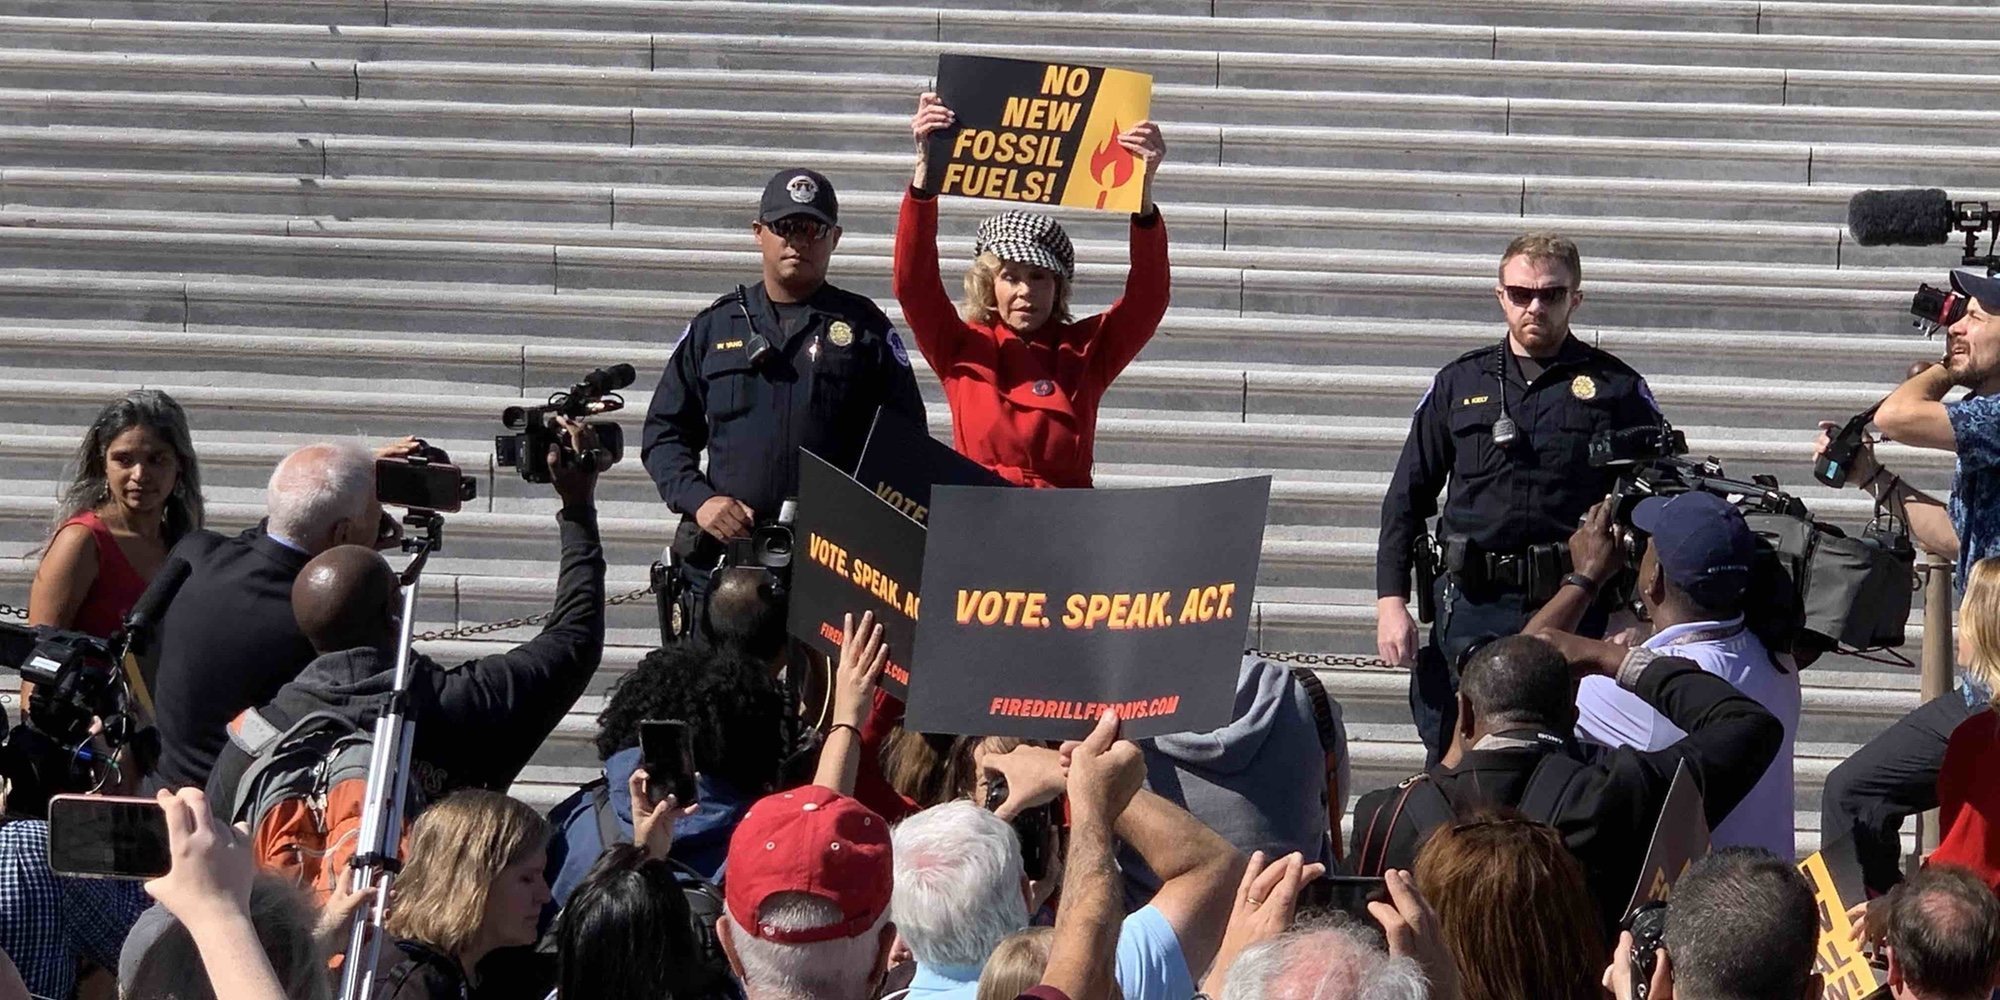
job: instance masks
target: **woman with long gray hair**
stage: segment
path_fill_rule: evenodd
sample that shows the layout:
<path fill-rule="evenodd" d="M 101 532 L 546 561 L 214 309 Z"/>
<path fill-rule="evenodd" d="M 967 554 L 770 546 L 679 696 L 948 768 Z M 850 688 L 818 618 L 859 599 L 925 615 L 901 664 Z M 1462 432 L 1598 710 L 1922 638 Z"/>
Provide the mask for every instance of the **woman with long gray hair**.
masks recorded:
<path fill-rule="evenodd" d="M 73 477 L 58 502 L 52 532 L 34 577 L 29 603 L 29 622 L 110 637 L 166 560 L 169 551 L 182 536 L 202 526 L 204 517 L 198 467 L 185 413 L 171 397 L 159 390 L 136 390 L 104 407 L 89 427 L 77 452 Z"/>

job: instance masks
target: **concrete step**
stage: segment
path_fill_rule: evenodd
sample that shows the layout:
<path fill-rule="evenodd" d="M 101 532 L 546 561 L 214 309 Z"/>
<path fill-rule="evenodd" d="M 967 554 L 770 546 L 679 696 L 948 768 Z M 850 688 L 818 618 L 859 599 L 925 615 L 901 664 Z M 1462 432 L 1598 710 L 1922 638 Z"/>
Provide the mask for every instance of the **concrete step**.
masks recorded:
<path fill-rule="evenodd" d="M 1408 220 L 1411 210 L 1453 215 L 1454 226 L 1427 239 L 1454 239 L 1459 226 L 1504 227 L 1506 217 L 1533 217 L 1554 226 L 1603 225 L 1605 240 L 1620 226 L 1656 228 L 1665 248 L 1683 247 L 1689 230 L 1670 223 L 1695 220 L 1722 236 L 1744 231 L 1714 222 L 1748 222 L 1755 230 L 1804 239 L 1806 254 L 1822 253 L 1816 225 L 1844 234 L 1847 201 L 1858 187 L 1838 185 L 1554 177 L 1409 171 L 1314 170 L 1168 165 L 1159 180 L 1162 202 L 1171 206 L 1176 240 L 1220 223 L 1222 246 L 1290 245 L 1290 232 L 1318 232 L 1321 218 L 1349 234 L 1306 241 L 1308 246 L 1352 246 L 1346 240 L 1366 240 L 1368 214 Z M 308 219 L 321 226 L 356 220 L 425 220 L 506 223 L 492 239 L 521 223 L 564 223 L 620 227 L 700 224 L 734 230 L 781 158 L 768 153 L 736 162 L 715 154 L 705 166 L 710 182 L 661 185 L 368 177 L 285 176 L 278 174 L 19 167 L 0 170 L 0 209 L 72 209 L 154 213 L 243 214 Z M 901 196 L 896 175 L 907 181 L 907 162 L 889 154 L 843 154 L 827 157 L 851 233 L 888 232 Z M 1847 264 L 1901 260 L 1930 267 L 1949 258 L 1932 248 L 1861 248 L 1844 239 L 1839 251 Z M 1071 232 L 1116 238 L 1117 218 L 1055 209 Z M 946 199 L 939 208 L 947 230 L 985 216 L 993 206 L 976 200 Z M 1957 189 L 1954 197 L 2000 201 L 2000 190 Z M 217 223 L 176 219 L 158 223 L 199 227 Z M 102 228 L 156 228 L 134 222 L 122 226 L 104 222 Z M 1290 199 L 1279 198 L 1276 185 L 1290 183 Z"/>
<path fill-rule="evenodd" d="M 0 242 L 20 253 L 26 276 L 186 275 L 221 282 L 293 279 L 324 292 L 347 282 L 368 282 L 361 290 L 387 295 L 406 285 L 416 294 L 452 294 L 452 282 L 489 285 L 519 293 L 699 294 L 730 285 L 759 267 L 755 253 L 719 250 L 332 238 L 246 234 L 75 230 L 0 226 Z M 1477 276 L 1493 267 L 1489 255 L 1454 257 L 1381 251 L 1311 257 L 1278 251 L 1187 251 L 1176 252 L 1173 299 L 1178 307 L 1224 313 L 1365 316 L 1477 321 L 1493 316 L 1491 279 Z M 1817 324 L 1828 333 L 1877 334 L 1896 330 L 1909 289 L 1935 272 L 1873 268 L 1841 273 L 1839 290 L 1819 288 L 1834 281 L 1825 269 L 1607 262 L 1593 265 L 1588 315 L 1608 324 L 1668 323 L 1698 328 L 1783 328 L 1791 319 L 1773 307 L 1792 301 L 1818 311 Z M 845 287 L 887 300 L 889 269 L 886 238 L 849 240 L 833 264 Z M 1111 301 L 1124 286 L 1123 247 L 1085 245 L 1075 280 L 1079 307 Z M 1429 295 L 1422 312 L 1411 318 L 1407 302 L 1383 299 L 1382 292 L 1421 276 Z"/>
<path fill-rule="evenodd" d="M 891 114 L 903 111 L 922 80 L 900 77 L 838 79 L 806 74 L 763 76 L 754 89 L 745 87 L 740 73 L 553 69 L 536 75 L 514 67 L 474 65 L 449 66 L 392 64 L 362 74 L 363 101 L 348 94 L 299 96 L 275 81 L 271 93 L 217 93 L 205 83 L 216 71 L 208 65 L 188 79 L 174 66 L 146 83 L 191 92 L 111 89 L 132 83 L 130 65 L 109 76 L 93 54 L 65 75 L 40 65 L 25 73 L 0 62 L 1 125 L 177 128 L 236 132 L 303 131 L 357 135 L 424 136 L 629 145 L 707 113 L 736 110 L 786 115 L 831 88 L 840 95 L 829 112 Z M 1343 128 L 1393 128 L 1522 135 L 1617 136 L 1658 139 L 1812 141 L 1836 133 L 1853 142 L 1920 143 L 1994 127 L 2000 115 L 1987 111 L 1791 106 L 1381 94 L 1356 91 L 1302 92 L 1166 85 L 1155 95 L 1153 115 L 1179 133 L 1205 123 Z M 233 92 L 259 67 L 225 76 Z M 295 67 L 288 63 L 277 67 L 287 80 Z"/>
<path fill-rule="evenodd" d="M 741 219 L 759 192 L 747 189 L 623 189 L 440 182 L 301 181 L 248 176 L 215 182 L 184 174 L 12 171 L 0 177 L 0 227 L 73 231 L 104 230 L 515 244 L 664 248 L 742 247 Z M 1598 260 L 1712 264 L 1724 262 L 1840 268 L 1935 268 L 1942 263 L 1939 250 L 1927 247 L 1865 247 L 1853 242 L 1839 224 L 1695 221 L 1467 211 L 1455 213 L 1448 229 L 1416 236 L 1407 211 L 1275 208 L 1196 204 L 1171 207 L 1176 258 L 1198 266 L 1236 259 L 1213 251 L 1284 252 L 1309 264 L 1333 247 L 1341 254 L 1377 251 L 1490 255 L 1524 230 L 1558 231 L 1578 242 L 1595 271 Z M 842 195 L 843 247 L 868 250 L 896 225 L 901 193 L 863 191 Z M 1056 209 L 1072 239 L 1123 247 L 1128 229 L 1123 218 L 1101 213 Z M 991 203 L 947 198 L 939 208 L 945 232 L 964 232 L 993 211 Z M 338 209 L 352 205 L 353 214 L 283 213 L 285 208 Z M 457 197 L 441 205 L 412 199 L 429 190 Z M 452 213 L 459 206 L 485 218 L 461 219 Z M 503 219 L 517 204 L 525 218 Z M 481 195 L 501 186 L 495 202 Z M 390 216 L 406 210 L 421 217 Z"/>

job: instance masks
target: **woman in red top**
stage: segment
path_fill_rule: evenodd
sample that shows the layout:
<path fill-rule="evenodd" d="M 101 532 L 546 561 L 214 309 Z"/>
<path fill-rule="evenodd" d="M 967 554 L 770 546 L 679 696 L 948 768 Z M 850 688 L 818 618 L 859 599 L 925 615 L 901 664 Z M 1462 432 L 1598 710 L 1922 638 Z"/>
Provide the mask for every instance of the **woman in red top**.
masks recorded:
<path fill-rule="evenodd" d="M 90 426 L 76 456 L 76 473 L 58 505 L 54 530 L 36 570 L 29 599 L 29 622 L 109 638 L 120 625 L 180 536 L 203 526 L 203 508 L 198 469 L 184 411 L 168 394 L 155 390 L 137 390 L 105 407 Z M 31 686 L 22 683 L 24 705 Z"/>
<path fill-rule="evenodd" d="M 1141 211 L 1130 219 L 1130 268 L 1123 295 L 1101 314 L 1073 322 L 1068 311 L 1074 260 L 1070 241 L 1054 218 L 1013 210 L 989 218 L 979 225 L 972 265 L 965 277 L 967 300 L 962 310 L 952 302 L 939 273 L 936 193 L 923 190 L 928 136 L 953 124 L 953 115 L 934 94 L 924 93 L 911 124 L 918 152 L 913 184 L 903 200 L 895 245 L 893 289 L 921 351 L 942 382 L 953 415 L 955 448 L 1015 484 L 1042 487 L 1090 487 L 1098 406 L 1106 388 L 1152 337 L 1169 303 L 1167 232 L 1152 198 L 1153 177 L 1166 149 L 1157 125 L 1143 121 L 1117 137 L 1125 152 L 1144 164 Z"/>
<path fill-rule="evenodd" d="M 1991 887 L 2000 892 L 2000 782 L 1993 781 L 1996 765 L 2000 765 L 2000 716 L 1989 703 L 1957 727 L 1951 734 L 1937 780 L 1941 842 L 1925 863 L 1953 864 L 1970 868 Z M 1969 571 L 1959 611 L 1956 660 L 1967 677 L 1990 692 L 2000 692 L 2000 560 L 1988 557 L 1975 563 Z"/>

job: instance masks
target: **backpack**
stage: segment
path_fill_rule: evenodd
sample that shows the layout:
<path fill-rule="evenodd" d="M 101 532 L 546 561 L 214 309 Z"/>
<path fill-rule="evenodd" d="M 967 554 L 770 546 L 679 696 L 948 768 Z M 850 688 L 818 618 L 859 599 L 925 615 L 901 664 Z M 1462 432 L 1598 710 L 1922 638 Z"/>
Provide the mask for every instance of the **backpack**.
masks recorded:
<path fill-rule="evenodd" d="M 357 851 L 366 797 L 366 784 L 374 745 L 373 732 L 334 712 L 313 712 L 282 730 L 254 708 L 239 714 L 227 727 L 231 741 L 252 758 L 238 782 L 227 819 L 249 825 L 253 858 L 260 867 L 289 877 L 324 904 Z M 402 832 L 406 834 L 413 811 L 406 802 Z"/>
<path fill-rule="evenodd" d="M 1378 876 L 1388 867 L 1387 856 L 1400 824 L 1407 824 L 1414 830 L 1413 844 L 1420 846 L 1432 831 L 1455 820 L 1457 811 L 1427 771 L 1402 782 L 1398 796 L 1369 818 L 1367 830 L 1358 846 L 1354 862 L 1356 874 Z M 1531 771 L 1515 809 L 1528 819 L 1552 826 L 1573 780 L 1588 767 L 1563 751 L 1544 754 Z"/>

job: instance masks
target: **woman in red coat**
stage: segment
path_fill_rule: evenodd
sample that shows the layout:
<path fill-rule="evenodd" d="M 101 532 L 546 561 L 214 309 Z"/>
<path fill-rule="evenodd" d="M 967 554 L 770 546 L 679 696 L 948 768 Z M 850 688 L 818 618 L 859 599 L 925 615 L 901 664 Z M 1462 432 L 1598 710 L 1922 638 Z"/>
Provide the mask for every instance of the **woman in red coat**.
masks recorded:
<path fill-rule="evenodd" d="M 978 228 L 974 260 L 965 277 L 966 301 L 961 309 L 944 289 L 937 252 L 936 193 L 924 191 L 927 137 L 951 125 L 955 117 L 934 94 L 924 93 L 911 124 L 918 152 L 913 184 L 903 200 L 895 243 L 893 289 L 921 351 L 942 382 L 952 414 L 956 450 L 1016 484 L 1039 487 L 1090 487 L 1098 409 L 1103 392 L 1152 337 L 1169 303 L 1167 232 L 1152 198 L 1153 177 L 1166 149 L 1157 125 L 1142 121 L 1117 137 L 1124 150 L 1144 165 L 1141 211 L 1130 219 L 1130 268 L 1123 295 L 1101 314 L 1073 321 L 1068 310 L 1075 259 L 1070 241 L 1053 217 L 1012 210 L 985 219 Z"/>

